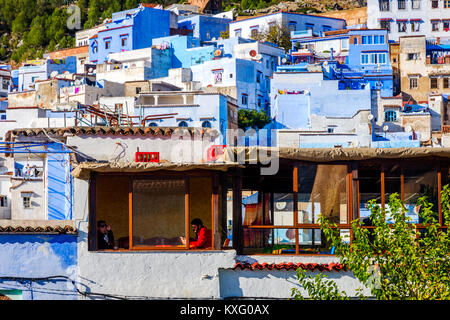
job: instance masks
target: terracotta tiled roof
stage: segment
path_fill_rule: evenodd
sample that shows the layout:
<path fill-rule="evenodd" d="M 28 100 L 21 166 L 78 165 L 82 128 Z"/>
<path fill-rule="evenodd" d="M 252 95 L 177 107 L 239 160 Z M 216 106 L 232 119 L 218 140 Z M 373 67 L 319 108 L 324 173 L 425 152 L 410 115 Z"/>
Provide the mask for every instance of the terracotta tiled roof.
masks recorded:
<path fill-rule="evenodd" d="M 76 228 L 75 228 L 71 226 L 45 226 L 41 227 L 41 226 L 36 227 L 24 226 L 26 227 L 20 226 L 0 226 L 0 233 L 48 233 L 71 234 L 76 234 L 77 232 Z"/>
<path fill-rule="evenodd" d="M 66 133 L 76 135 L 105 135 L 109 134 L 116 135 L 139 135 L 144 136 L 148 135 L 153 136 L 170 136 L 173 134 L 181 134 L 187 132 L 192 135 L 209 136 L 215 137 L 214 136 L 218 135 L 218 131 L 214 129 L 204 128 L 171 127 L 108 127 L 105 126 L 101 127 L 76 127 L 54 128 L 34 128 L 16 129 L 8 131 L 6 135 L 6 140 L 10 139 L 12 135 L 35 136 L 45 133 L 52 135 L 60 135 L 62 136 Z"/>
<path fill-rule="evenodd" d="M 235 270 L 237 269 L 244 270 L 246 269 L 255 271 L 256 270 L 262 270 L 266 269 L 271 270 L 296 270 L 301 267 L 304 270 L 308 270 L 312 271 L 317 270 L 322 271 L 326 270 L 327 271 L 335 271 L 346 270 L 346 267 L 344 265 L 337 263 L 324 264 L 312 263 L 299 263 L 295 264 L 291 262 L 289 263 L 278 263 L 280 264 L 272 263 L 273 264 L 263 263 L 261 264 L 256 262 L 252 264 L 248 263 L 243 263 L 239 262 L 231 269 Z"/>

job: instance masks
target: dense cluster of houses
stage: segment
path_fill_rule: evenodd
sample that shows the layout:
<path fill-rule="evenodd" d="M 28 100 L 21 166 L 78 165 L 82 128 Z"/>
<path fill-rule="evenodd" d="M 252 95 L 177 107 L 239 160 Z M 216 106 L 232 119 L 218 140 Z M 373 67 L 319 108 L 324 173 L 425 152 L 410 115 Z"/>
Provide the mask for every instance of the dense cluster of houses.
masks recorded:
<path fill-rule="evenodd" d="M 360 284 L 333 254 L 334 250 L 322 235 L 317 220 L 320 213 L 337 223 L 342 237 L 351 241 L 350 221 L 368 219 L 367 202 L 375 198 L 383 206 L 391 193 L 398 192 L 407 205 L 412 222 L 421 224 L 416 199 L 428 194 L 440 223 L 445 224 L 439 203 L 441 187 L 450 181 L 450 126 L 448 97 L 450 90 L 450 9 L 449 1 L 409 0 L 368 0 L 364 21 L 283 11 L 258 16 L 234 17 L 232 12 L 221 12 L 221 1 L 192 0 L 187 4 L 175 4 L 166 8 L 144 3 L 133 9 L 116 13 L 96 27 L 76 32 L 76 47 L 48 53 L 44 58 L 25 62 L 17 69 L 0 64 L 0 262 L 0 296 L 16 299 L 289 298 L 297 268 L 333 273 L 339 287 L 354 296 Z M 272 121 L 263 128 L 239 130 L 238 111 L 242 109 L 264 111 Z M 258 35 L 278 26 L 289 29 L 292 47 L 288 51 L 270 42 L 253 40 Z M 188 245 L 195 237 L 189 222 L 198 217 L 211 232 L 211 244 L 201 250 Z M 114 249 L 99 250 L 99 221 L 107 221 L 114 234 Z"/>

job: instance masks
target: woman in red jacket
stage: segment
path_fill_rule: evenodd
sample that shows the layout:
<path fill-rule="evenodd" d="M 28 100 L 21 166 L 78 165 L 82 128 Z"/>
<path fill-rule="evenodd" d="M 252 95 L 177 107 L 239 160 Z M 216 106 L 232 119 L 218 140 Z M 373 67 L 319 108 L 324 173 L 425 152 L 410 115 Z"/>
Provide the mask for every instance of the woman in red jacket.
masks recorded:
<path fill-rule="evenodd" d="M 193 249 L 206 249 L 211 247 L 212 246 L 212 242 L 211 231 L 204 226 L 202 220 L 198 218 L 196 218 L 191 221 L 192 228 L 196 235 L 196 240 L 192 241 L 190 241 L 190 248 Z M 182 237 L 182 241 L 184 245 L 186 242 L 184 237 Z"/>

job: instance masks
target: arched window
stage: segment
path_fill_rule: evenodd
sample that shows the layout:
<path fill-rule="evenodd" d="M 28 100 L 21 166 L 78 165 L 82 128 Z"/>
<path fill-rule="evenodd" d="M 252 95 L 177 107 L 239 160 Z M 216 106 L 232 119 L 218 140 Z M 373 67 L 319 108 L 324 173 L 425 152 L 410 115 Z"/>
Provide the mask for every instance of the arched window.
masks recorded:
<path fill-rule="evenodd" d="M 385 122 L 396 122 L 397 120 L 397 112 L 392 110 L 390 110 L 385 112 Z"/>
<path fill-rule="evenodd" d="M 208 121 L 204 121 L 202 124 L 202 128 L 211 128 L 211 123 Z"/>
<path fill-rule="evenodd" d="M 151 124 L 150 122 L 148 126 L 153 127 L 157 127 L 158 126 L 157 123 L 153 122 L 151 122 Z"/>
<path fill-rule="evenodd" d="M 188 127 L 188 125 L 186 121 L 182 121 L 179 123 L 179 127 Z"/>

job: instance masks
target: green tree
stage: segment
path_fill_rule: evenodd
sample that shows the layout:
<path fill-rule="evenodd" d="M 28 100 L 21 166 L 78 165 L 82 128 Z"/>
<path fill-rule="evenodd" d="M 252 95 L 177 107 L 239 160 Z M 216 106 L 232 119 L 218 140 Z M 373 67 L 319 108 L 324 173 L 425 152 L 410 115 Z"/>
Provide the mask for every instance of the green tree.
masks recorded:
<path fill-rule="evenodd" d="M 339 258 L 341 263 L 345 265 L 363 285 L 371 290 L 371 294 L 378 299 L 416 299 L 420 300 L 437 299 L 450 299 L 450 236 L 446 229 L 442 229 L 432 209 L 433 205 L 427 201 L 426 195 L 417 200 L 423 227 L 419 228 L 412 224 L 410 219 L 406 214 L 407 210 L 397 193 L 390 195 L 388 208 L 382 208 L 373 200 L 369 201 L 371 228 L 362 228 L 359 220 L 352 221 L 353 238 L 351 244 L 346 243 L 341 239 L 336 224 L 332 224 L 322 215 L 319 220 L 322 230 L 328 241 L 336 247 L 336 254 Z M 444 216 L 444 221 L 450 222 L 450 188 L 447 184 L 443 189 L 441 195 L 442 209 Z M 311 292 L 316 295 L 322 283 L 309 281 L 308 285 L 315 287 Z M 385 218 L 389 211 L 390 220 Z M 300 297 L 293 294 L 294 299 Z M 328 296 L 334 296 L 330 292 Z"/>
<path fill-rule="evenodd" d="M 265 41 L 273 43 L 287 51 L 292 47 L 291 41 L 290 30 L 285 26 L 278 24 L 273 26 L 272 26 L 262 30 L 262 31 L 257 33 L 256 35 L 252 37 L 254 40 L 261 41 Z"/>
<path fill-rule="evenodd" d="M 297 279 L 303 289 L 307 291 L 308 297 L 307 299 L 299 288 L 292 288 L 291 295 L 295 300 L 305 300 L 309 299 L 320 300 L 349 300 L 345 292 L 339 290 L 336 283 L 331 280 L 326 280 L 327 276 L 319 273 L 314 276 L 310 275 L 307 275 L 306 271 L 300 268 L 296 272 Z"/>
<path fill-rule="evenodd" d="M 248 128 L 258 129 L 262 129 L 265 125 L 269 124 L 271 121 L 270 117 L 263 111 L 251 110 L 244 109 L 240 109 L 238 112 L 238 127 L 244 130 Z"/>
<path fill-rule="evenodd" d="M 14 20 L 12 24 L 12 32 L 17 33 L 15 34 L 21 35 L 25 32 L 28 26 L 28 22 L 26 18 L 25 12 L 21 11 Z"/>

